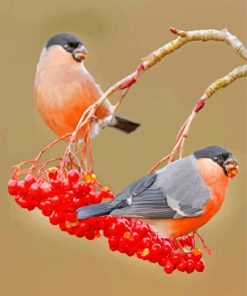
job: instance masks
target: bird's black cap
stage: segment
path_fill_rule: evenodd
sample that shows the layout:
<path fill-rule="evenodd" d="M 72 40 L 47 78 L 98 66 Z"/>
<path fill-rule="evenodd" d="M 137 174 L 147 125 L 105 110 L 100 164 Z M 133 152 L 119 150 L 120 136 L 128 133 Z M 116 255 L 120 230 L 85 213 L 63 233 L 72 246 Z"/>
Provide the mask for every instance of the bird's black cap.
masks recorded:
<path fill-rule="evenodd" d="M 222 155 L 227 155 L 231 154 L 227 149 L 221 146 L 218 146 L 214 145 L 216 146 L 211 146 L 198 150 L 193 153 L 196 158 L 198 159 L 203 158 L 207 158 L 212 159 L 217 156 Z"/>
<path fill-rule="evenodd" d="M 46 45 L 46 48 L 48 48 L 53 45 L 60 45 L 63 47 L 66 45 L 74 45 L 75 47 L 82 43 L 80 39 L 78 37 L 71 33 L 61 33 L 51 36 Z"/>

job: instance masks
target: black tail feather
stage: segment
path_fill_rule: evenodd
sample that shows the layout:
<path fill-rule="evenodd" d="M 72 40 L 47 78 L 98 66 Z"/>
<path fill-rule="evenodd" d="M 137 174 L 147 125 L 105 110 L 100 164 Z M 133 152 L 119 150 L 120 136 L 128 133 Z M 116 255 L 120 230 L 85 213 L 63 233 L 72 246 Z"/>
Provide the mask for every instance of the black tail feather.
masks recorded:
<path fill-rule="evenodd" d="M 112 127 L 116 128 L 127 133 L 130 133 L 136 130 L 140 125 L 139 123 L 136 123 L 122 117 L 116 116 L 114 118 L 116 122 Z"/>
<path fill-rule="evenodd" d="M 77 215 L 78 219 L 84 219 L 98 216 L 102 216 L 107 215 L 112 211 L 114 207 L 110 202 L 106 202 L 106 203 L 91 205 L 83 207 L 80 208 L 76 210 Z"/>
<path fill-rule="evenodd" d="M 115 198 L 111 201 L 100 204 L 89 205 L 84 207 L 78 208 L 76 211 L 78 220 L 79 219 L 85 219 L 99 216 L 103 216 L 111 214 L 112 211 L 116 209 L 120 209 L 129 205 L 125 198 L 122 201 L 121 199 L 119 200 Z"/>

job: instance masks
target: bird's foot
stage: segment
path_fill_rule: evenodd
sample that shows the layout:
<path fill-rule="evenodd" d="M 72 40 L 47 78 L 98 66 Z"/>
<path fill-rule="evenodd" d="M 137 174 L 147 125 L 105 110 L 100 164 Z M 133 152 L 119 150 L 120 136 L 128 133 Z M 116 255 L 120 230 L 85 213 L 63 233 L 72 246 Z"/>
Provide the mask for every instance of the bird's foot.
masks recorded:
<path fill-rule="evenodd" d="M 98 123 L 101 129 L 103 129 L 108 126 L 112 126 L 116 125 L 117 122 L 114 116 L 112 115 L 109 116 L 101 120 L 98 120 Z"/>

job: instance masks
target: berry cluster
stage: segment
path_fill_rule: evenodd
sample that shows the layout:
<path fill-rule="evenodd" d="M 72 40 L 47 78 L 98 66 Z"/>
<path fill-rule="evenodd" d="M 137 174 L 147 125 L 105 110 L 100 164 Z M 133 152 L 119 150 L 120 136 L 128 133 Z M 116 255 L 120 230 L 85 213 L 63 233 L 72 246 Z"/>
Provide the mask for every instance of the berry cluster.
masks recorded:
<path fill-rule="evenodd" d="M 109 246 L 112 251 L 118 251 L 126 254 L 129 256 L 135 255 L 139 258 L 153 263 L 157 263 L 163 267 L 166 273 L 171 273 L 176 269 L 180 271 L 185 271 L 190 274 L 194 271 L 202 272 L 204 269 L 204 263 L 201 251 L 194 246 L 194 237 L 190 235 L 178 238 L 175 240 L 171 238 L 161 238 L 151 229 L 149 225 L 144 223 L 140 220 L 129 219 L 125 218 L 119 218 L 108 216 L 101 220 L 101 228 L 104 234 L 108 239 Z M 189 251 L 184 252 L 183 248 L 190 249 Z"/>
<path fill-rule="evenodd" d="M 194 241 L 194 237 L 190 235 L 175 239 L 169 238 L 160 238 L 149 226 L 140 220 L 134 219 L 105 216 L 81 220 L 77 220 L 76 209 L 91 204 L 101 203 L 103 199 L 114 198 L 108 187 L 98 185 L 95 174 L 89 173 L 85 173 L 80 175 L 78 171 L 73 169 L 67 172 L 65 176 L 60 176 L 58 169 L 56 167 L 48 168 L 46 176 L 37 178 L 31 174 L 26 175 L 24 179 L 20 180 L 16 177 L 11 179 L 8 184 L 8 191 L 10 195 L 15 196 L 15 201 L 23 208 L 30 210 L 37 208 L 41 210 L 44 216 L 49 217 L 50 224 L 59 225 L 61 230 L 80 238 L 84 237 L 90 240 L 98 237 L 102 234 L 108 238 L 109 247 L 113 251 L 118 251 L 129 256 L 135 255 L 139 258 L 153 263 L 157 263 L 163 267 L 166 273 L 171 273 L 176 269 L 180 271 L 185 271 L 191 274 L 194 270 L 201 272 L 205 269 L 201 251 L 195 247 Z M 181 249 L 186 249 L 186 253 Z"/>

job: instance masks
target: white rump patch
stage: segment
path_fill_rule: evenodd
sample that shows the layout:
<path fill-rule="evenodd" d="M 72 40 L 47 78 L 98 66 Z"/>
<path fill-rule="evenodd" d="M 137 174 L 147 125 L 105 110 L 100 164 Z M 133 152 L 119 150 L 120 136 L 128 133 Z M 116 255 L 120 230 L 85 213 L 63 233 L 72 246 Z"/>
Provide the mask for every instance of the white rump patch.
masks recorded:
<path fill-rule="evenodd" d="M 126 201 L 129 206 L 132 204 L 132 196 L 129 197 L 129 199 L 128 197 Z"/>

